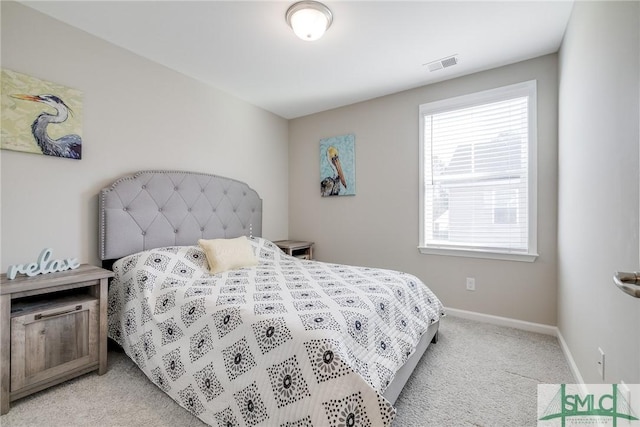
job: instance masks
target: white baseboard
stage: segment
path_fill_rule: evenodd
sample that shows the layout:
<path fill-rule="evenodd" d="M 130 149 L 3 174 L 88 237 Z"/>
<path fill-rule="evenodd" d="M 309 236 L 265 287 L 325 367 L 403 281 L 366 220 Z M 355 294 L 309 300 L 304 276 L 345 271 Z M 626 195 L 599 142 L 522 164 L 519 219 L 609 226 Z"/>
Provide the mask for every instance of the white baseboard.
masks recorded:
<path fill-rule="evenodd" d="M 549 335 L 557 336 L 557 327 L 553 326 L 530 322 L 498 316 L 463 310 L 445 307 L 445 313 L 454 317 L 458 317 L 502 326 L 511 327 L 517 329 Z"/>
<path fill-rule="evenodd" d="M 511 327 L 517 329 L 554 336 L 558 338 L 559 344 L 568 363 L 576 384 L 584 384 L 584 380 L 560 331 L 556 326 L 547 325 L 503 317 L 464 310 L 445 307 L 445 313 L 453 317 L 458 317 L 502 326 Z"/>
<path fill-rule="evenodd" d="M 581 384 L 584 385 L 584 380 L 573 358 L 568 346 L 565 341 L 560 330 L 556 328 L 557 330 L 557 337 L 560 344 L 562 350 L 569 365 L 571 371 L 577 384 Z M 583 395 L 587 395 L 587 391 L 585 387 L 582 388 Z"/>

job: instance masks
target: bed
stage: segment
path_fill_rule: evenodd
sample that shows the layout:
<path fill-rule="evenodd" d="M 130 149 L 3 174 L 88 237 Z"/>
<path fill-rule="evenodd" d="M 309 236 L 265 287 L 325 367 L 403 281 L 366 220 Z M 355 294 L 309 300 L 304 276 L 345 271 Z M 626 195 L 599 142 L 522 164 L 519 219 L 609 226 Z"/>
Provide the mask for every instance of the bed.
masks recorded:
<path fill-rule="evenodd" d="M 436 341 L 440 317 L 444 314 L 442 304 L 426 285 L 410 274 L 395 271 L 302 260 L 285 254 L 269 240 L 262 238 L 262 199 L 244 182 L 209 174 L 174 171 L 142 171 L 119 179 L 99 193 L 99 252 L 104 264 L 116 273 L 109 290 L 109 335 L 159 388 L 204 422 L 213 426 L 389 426 L 395 415 L 393 404 L 429 344 Z M 258 265 L 210 274 L 207 254 L 198 244 L 199 239 L 228 239 L 245 240 Z"/>

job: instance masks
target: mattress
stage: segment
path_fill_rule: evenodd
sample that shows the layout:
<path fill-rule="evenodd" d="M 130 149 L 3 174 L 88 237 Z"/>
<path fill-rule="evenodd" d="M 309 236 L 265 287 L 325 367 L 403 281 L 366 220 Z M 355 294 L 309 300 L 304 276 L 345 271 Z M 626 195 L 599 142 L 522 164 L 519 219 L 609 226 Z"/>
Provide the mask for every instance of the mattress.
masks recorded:
<path fill-rule="evenodd" d="M 209 275 L 205 253 L 198 246 L 171 246 L 145 251 L 119 259 L 113 266 L 115 276 L 109 290 L 109 336 L 119 344 L 150 380 L 182 406 L 206 423 L 215 426 L 389 426 L 396 412 L 382 394 L 398 370 L 413 353 L 421 337 L 443 314 L 442 304 L 425 284 L 410 274 L 389 270 L 307 261 L 286 255 L 269 240 L 252 237 L 250 242 L 259 262 L 258 266 Z"/>

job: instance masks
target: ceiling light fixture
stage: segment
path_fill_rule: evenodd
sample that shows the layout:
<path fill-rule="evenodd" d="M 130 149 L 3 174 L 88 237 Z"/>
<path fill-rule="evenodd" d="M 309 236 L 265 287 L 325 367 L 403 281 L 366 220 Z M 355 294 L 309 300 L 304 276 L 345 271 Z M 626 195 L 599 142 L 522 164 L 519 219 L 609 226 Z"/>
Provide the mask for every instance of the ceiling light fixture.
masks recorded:
<path fill-rule="evenodd" d="M 326 30 L 331 26 L 333 18 L 332 13 L 328 7 L 321 3 L 316 1 L 299 1 L 290 6 L 285 15 L 287 24 L 291 27 L 296 35 L 303 40 L 308 41 L 312 41 L 317 40 L 322 37 Z"/>

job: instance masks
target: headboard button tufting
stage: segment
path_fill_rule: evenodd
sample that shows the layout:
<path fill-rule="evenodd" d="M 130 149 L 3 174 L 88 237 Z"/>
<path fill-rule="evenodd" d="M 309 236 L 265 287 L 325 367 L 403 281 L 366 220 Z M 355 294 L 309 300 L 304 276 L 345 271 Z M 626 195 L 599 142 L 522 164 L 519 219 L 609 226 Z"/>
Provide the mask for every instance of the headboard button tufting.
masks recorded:
<path fill-rule="evenodd" d="M 209 174 L 177 171 L 140 171 L 120 178 L 101 191 L 99 198 L 100 214 L 99 253 L 102 260 L 113 260 L 154 247 L 171 246 L 181 242 L 194 241 L 198 239 L 231 238 L 245 234 L 260 236 L 262 231 L 262 201 L 257 193 L 245 183 L 232 179 Z M 199 189 L 202 196 L 196 196 Z M 253 222 L 253 228 L 247 224 Z"/>

